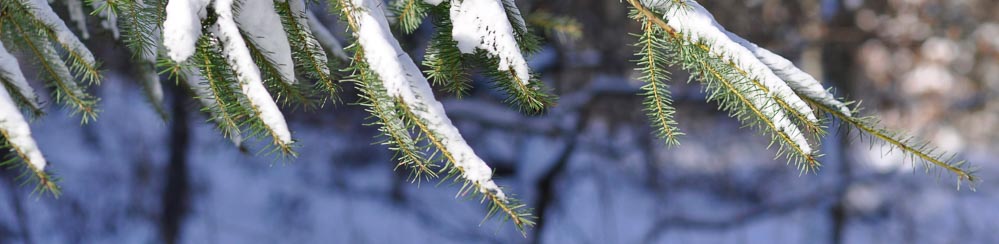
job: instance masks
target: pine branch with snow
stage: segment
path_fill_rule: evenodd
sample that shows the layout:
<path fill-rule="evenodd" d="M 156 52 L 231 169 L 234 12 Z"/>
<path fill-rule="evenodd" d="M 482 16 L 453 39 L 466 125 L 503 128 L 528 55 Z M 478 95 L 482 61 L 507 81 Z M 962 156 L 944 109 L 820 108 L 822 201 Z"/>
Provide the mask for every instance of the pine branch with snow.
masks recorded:
<path fill-rule="evenodd" d="M 653 24 L 665 30 L 661 35 L 668 41 L 660 48 L 671 55 L 670 62 L 695 74 L 705 85 L 710 94 L 709 100 L 718 101 L 721 107 L 746 124 L 755 126 L 771 134 L 772 141 L 779 144 L 778 155 L 787 155 L 802 171 L 814 171 L 818 169 L 818 155 L 803 133 L 810 132 L 819 136 L 823 135 L 822 121 L 816 117 L 812 107 L 841 120 L 857 129 L 865 135 L 905 152 L 910 160 L 924 162 L 928 169 L 943 169 L 955 175 L 959 186 L 964 181 L 974 183 L 977 179 L 964 161 L 954 161 L 954 156 L 943 153 L 925 143 L 907 136 L 889 131 L 880 126 L 877 119 L 856 117 L 857 111 L 850 111 L 845 104 L 851 103 L 838 100 L 813 77 L 797 68 L 790 61 L 756 45 L 726 30 L 717 23 L 708 11 L 695 1 L 689 0 L 626 0 L 633 8 L 633 16 L 643 24 Z"/>
<path fill-rule="evenodd" d="M 55 101 L 66 105 L 74 109 L 74 113 L 83 115 L 81 121 L 85 123 L 96 118 L 98 110 L 95 106 L 98 99 L 87 93 L 86 89 L 90 84 L 99 82 L 100 75 L 97 69 L 98 65 L 91 54 L 76 37 L 55 14 L 45 2 L 33 1 L 1 0 L 0 5 L 0 26 L 4 42 L 8 47 L 32 57 L 31 63 L 40 68 L 39 77 L 54 87 L 53 96 Z M 64 48 L 66 58 L 61 58 L 56 46 Z"/>
<path fill-rule="evenodd" d="M 406 137 L 411 129 L 417 132 L 413 140 L 426 142 L 432 151 L 429 157 L 419 155 L 409 156 L 413 150 L 407 149 L 417 144 L 404 145 L 394 144 L 403 157 L 410 158 L 418 180 L 421 172 L 427 171 L 433 162 L 445 162 L 440 171 L 448 174 L 444 179 L 453 179 L 464 184 L 458 195 L 481 196 L 481 201 L 488 203 L 490 217 L 495 213 L 512 222 L 522 231 L 533 224 L 532 218 L 526 207 L 508 196 L 493 182 L 491 168 L 474 153 L 447 116 L 441 103 L 435 99 L 429 83 L 412 59 L 403 50 L 391 33 L 387 18 L 381 7 L 382 2 L 375 0 L 339 0 L 335 5 L 354 34 L 355 40 L 353 47 L 355 53 L 354 70 L 360 71 L 354 76 L 362 76 L 360 88 L 365 90 L 367 100 L 361 103 L 369 106 L 369 111 L 395 111 L 378 118 L 383 131 L 393 140 Z M 400 119 L 405 121 L 404 127 L 400 125 Z M 435 175 L 427 173 L 428 178 Z"/>
<path fill-rule="evenodd" d="M 410 169 L 412 181 L 451 180 L 463 184 L 457 195 L 480 198 L 487 206 L 487 214 L 513 222 L 522 232 L 534 224 L 531 210 L 494 182 L 492 168 L 474 152 L 445 113 L 430 84 L 460 97 L 471 89 L 474 70 L 491 79 L 497 88 L 507 93 L 509 102 L 527 113 L 541 113 L 554 104 L 556 99 L 528 64 L 529 56 L 541 49 L 541 40 L 527 24 L 533 24 L 556 39 L 580 37 L 578 22 L 547 14 L 523 15 L 513 0 L 395 0 L 388 4 L 380 0 L 330 0 L 334 13 L 346 24 L 350 45 L 345 48 L 304 0 L 127 0 L 105 1 L 56 0 L 64 6 L 80 37 L 89 38 L 86 12 L 95 14 L 103 26 L 126 46 L 134 59 L 144 91 L 156 110 L 164 114 L 161 73 L 187 87 L 222 134 L 243 149 L 245 138 L 269 141 L 264 148 L 294 158 L 292 133 L 281 109 L 298 106 L 312 108 L 337 99 L 342 83 L 353 84 L 361 94 L 359 104 L 370 114 L 369 125 L 379 128 L 379 142 L 393 152 L 398 166 Z M 879 126 L 876 118 L 862 118 L 815 79 L 788 60 L 726 30 L 695 0 L 625 0 L 642 30 L 637 34 L 635 63 L 644 83 L 640 94 L 651 125 L 668 145 L 678 145 L 681 137 L 670 92 L 670 68 L 679 67 L 704 86 L 710 100 L 744 124 L 765 132 L 778 147 L 776 152 L 803 171 L 816 171 L 820 165 L 815 137 L 823 136 L 826 120 L 820 114 L 846 122 L 862 134 L 906 152 L 910 159 L 954 173 L 960 182 L 976 180 L 966 164 L 919 141 Z M 100 64 L 70 27 L 42 0 L 0 0 L 0 109 L 0 133 L 14 157 L 4 164 L 20 165 L 41 190 L 59 192 L 40 150 L 34 141 L 22 110 L 33 116 L 41 116 L 45 110 L 21 69 L 29 63 L 38 66 L 38 78 L 51 87 L 53 100 L 82 115 L 83 123 L 97 118 L 97 98 L 87 93 L 89 85 L 100 85 Z M 421 67 L 403 50 L 392 29 L 408 34 L 431 24 L 434 30 Z"/>

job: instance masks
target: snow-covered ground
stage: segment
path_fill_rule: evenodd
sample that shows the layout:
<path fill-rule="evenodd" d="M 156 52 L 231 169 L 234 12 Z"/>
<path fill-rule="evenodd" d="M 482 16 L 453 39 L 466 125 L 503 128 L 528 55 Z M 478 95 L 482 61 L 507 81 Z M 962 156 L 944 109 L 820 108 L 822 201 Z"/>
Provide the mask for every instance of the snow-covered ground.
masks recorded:
<path fill-rule="evenodd" d="M 453 198 L 458 186 L 428 182 L 409 184 L 406 171 L 395 171 L 386 149 L 370 144 L 374 129 L 359 125 L 363 114 L 355 107 L 340 105 L 313 113 L 290 113 L 289 120 L 302 155 L 293 162 L 274 161 L 270 156 L 242 153 L 205 122 L 204 114 L 192 114 L 188 120 L 190 141 L 184 146 L 188 187 L 185 201 L 164 200 L 172 144 L 171 124 L 162 122 L 134 85 L 113 74 L 99 89 L 103 111 L 99 121 L 80 127 L 77 119 L 57 110 L 31 124 L 37 140 L 60 178 L 64 193 L 59 199 L 29 194 L 28 187 L 14 186 L 5 175 L 0 194 L 0 243 L 147 243 L 162 239 L 164 203 L 183 203 L 178 240 L 185 243 L 518 243 L 540 238 L 544 243 L 770 243 L 829 243 L 835 235 L 850 243 L 987 243 L 999 240 L 999 234 L 991 230 L 999 217 L 995 181 L 985 181 L 976 192 L 954 190 L 952 181 L 936 181 L 907 167 L 884 170 L 860 159 L 844 170 L 840 156 L 865 157 L 866 147 L 826 148 L 825 168 L 816 175 L 802 175 L 765 151 L 766 139 L 740 128 L 730 118 L 710 111 L 711 106 L 691 106 L 678 115 L 688 134 L 680 148 L 666 149 L 647 134 L 648 128 L 610 123 L 612 115 L 596 113 L 580 124 L 577 113 L 557 110 L 542 118 L 510 118 L 481 123 L 477 120 L 496 115 L 518 116 L 499 104 L 475 100 L 445 103 L 457 124 L 484 159 L 498 169 L 497 182 L 535 208 L 545 208 L 544 225 L 522 237 L 509 223 L 481 222 L 485 210 L 476 202 Z M 985 179 L 999 178 L 994 153 L 973 144 L 967 155 L 980 167 L 980 176 Z M 557 170 L 549 187 L 544 180 L 551 169 Z M 546 186 L 550 189 L 544 205 L 539 202 Z M 508 122 L 524 123 L 518 129 Z"/>

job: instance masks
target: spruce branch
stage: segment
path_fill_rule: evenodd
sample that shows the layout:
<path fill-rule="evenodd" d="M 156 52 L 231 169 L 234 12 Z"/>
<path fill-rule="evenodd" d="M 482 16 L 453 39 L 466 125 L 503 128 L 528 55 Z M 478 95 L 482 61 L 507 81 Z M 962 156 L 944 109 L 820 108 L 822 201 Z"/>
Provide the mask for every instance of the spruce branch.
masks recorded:
<path fill-rule="evenodd" d="M 412 137 L 408 130 L 407 124 L 402 113 L 401 108 L 394 98 L 390 97 L 385 89 L 375 77 L 375 76 L 361 60 L 363 56 L 359 50 L 355 52 L 358 61 L 348 68 L 354 73 L 347 79 L 353 82 L 362 92 L 360 105 L 364 106 L 371 115 L 369 126 L 378 126 L 381 137 L 385 137 L 380 144 L 385 145 L 391 150 L 395 152 L 395 158 L 398 163 L 396 168 L 403 166 L 411 168 L 410 178 L 414 183 L 438 177 L 435 171 L 436 166 L 428 159 L 421 148 L 417 146 L 417 140 Z"/>
<path fill-rule="evenodd" d="M 282 157 L 297 157 L 292 141 L 281 139 L 281 133 L 288 133 L 280 131 L 282 127 L 275 127 L 270 123 L 264 121 L 259 105 L 254 104 L 248 96 L 246 91 L 247 81 L 239 79 L 238 72 L 231 62 L 231 57 L 224 56 L 221 38 L 211 34 L 203 36 L 199 43 L 195 58 L 200 59 L 202 63 L 198 64 L 202 74 L 209 83 L 218 104 L 214 109 L 223 118 L 218 129 L 231 138 L 235 138 L 234 133 L 245 133 L 246 137 L 255 138 L 270 137 L 272 142 L 261 148 L 261 152 L 267 151 L 268 153 L 279 152 Z M 232 130 L 237 127 L 240 130 Z"/>
<path fill-rule="evenodd" d="M 786 96 L 774 97 L 770 86 L 763 84 L 741 65 L 712 50 L 712 43 L 701 37 L 694 39 L 688 34 L 681 34 L 670 26 L 665 20 L 656 18 L 664 15 L 646 7 L 653 6 L 658 9 L 676 14 L 682 11 L 699 11 L 706 19 L 711 17 L 701 6 L 692 1 L 678 1 L 687 5 L 682 6 L 672 2 L 627 0 L 637 12 L 665 29 L 670 37 L 677 41 L 668 47 L 677 59 L 673 62 L 681 64 L 686 68 L 693 67 L 693 72 L 703 76 L 712 76 L 728 89 L 738 88 L 738 81 L 742 80 L 751 82 L 752 88 L 772 96 L 768 98 L 796 118 L 796 122 L 813 131 L 823 133 L 804 121 L 815 121 L 820 126 L 819 120 L 809 118 L 812 114 L 799 109 L 783 98 L 797 97 L 820 110 L 849 124 L 864 133 L 906 153 L 912 161 L 922 161 L 929 171 L 931 164 L 951 172 L 957 176 L 959 188 L 961 181 L 967 181 L 973 185 L 976 179 L 964 161 L 954 162 L 952 155 L 940 152 L 929 144 L 901 134 L 889 131 L 878 125 L 878 119 L 871 117 L 858 118 L 851 115 L 858 112 L 846 109 L 845 103 L 837 99 L 816 80 L 793 65 L 790 61 L 724 30 L 720 30 L 729 38 L 747 50 L 772 73 L 786 83 L 794 92 L 794 96 Z M 801 151 L 790 142 L 800 141 L 793 131 L 794 127 L 774 129 L 773 123 L 762 120 L 765 128 L 775 133 L 774 141 L 783 141 L 780 150 L 789 147 L 799 154 L 808 150 Z M 818 165 L 812 156 L 814 152 L 808 155 L 794 157 L 793 161 L 808 161 L 808 165 L 798 165 L 805 170 L 814 170 Z M 760 106 L 756 108 L 749 107 L 753 113 L 767 115 L 764 111 L 769 106 Z M 735 82 L 723 82 L 728 77 L 732 77 Z M 742 120 L 743 113 L 739 112 L 734 114 Z M 717 90 L 708 83 L 708 90 Z M 724 109 L 733 105 L 723 105 Z M 753 100 L 739 98 L 739 100 Z"/>
<path fill-rule="evenodd" d="M 507 197 L 491 178 L 492 173 L 487 165 L 474 153 L 444 112 L 443 106 L 434 97 L 428 81 L 423 77 L 415 64 L 401 48 L 390 32 L 386 17 L 375 0 L 338 0 L 334 5 L 348 24 L 356 39 L 355 46 L 356 63 L 363 63 L 370 68 L 372 73 L 385 89 L 385 95 L 396 100 L 397 107 L 401 108 L 408 127 L 414 127 L 418 134 L 417 138 L 429 142 L 433 147 L 433 155 L 440 155 L 447 162 L 440 172 L 448 172 L 448 177 L 464 183 L 459 195 L 475 196 L 481 194 L 483 201 L 487 201 L 489 206 L 488 217 L 497 212 L 502 212 L 505 219 L 510 219 L 523 232 L 525 227 L 533 225 L 526 208 Z M 432 155 L 430 159 L 442 160 Z"/>
<path fill-rule="evenodd" d="M 395 158 L 398 162 L 396 167 L 407 166 L 412 169 L 410 179 L 415 182 L 437 177 L 433 163 L 429 160 L 410 133 L 409 128 L 399 105 L 386 88 L 382 85 L 374 71 L 370 69 L 369 65 L 365 60 L 364 51 L 359 42 L 355 42 L 346 48 L 354 53 L 354 57 L 346 70 L 350 75 L 346 80 L 354 83 L 362 91 L 361 100 L 358 104 L 363 106 L 374 117 L 369 119 L 373 121 L 366 125 L 373 126 L 379 126 L 380 136 L 386 138 L 379 143 L 385 145 L 391 150 L 395 152 Z M 356 10 L 351 0 L 338 0 L 331 3 L 333 10 L 340 13 L 341 18 L 347 22 L 350 29 L 355 32 L 359 31 L 359 26 L 353 11 L 361 11 Z"/>
<path fill-rule="evenodd" d="M 208 98 L 215 103 L 204 107 L 204 109 L 215 115 L 211 118 L 217 125 L 222 134 L 228 138 L 232 138 L 241 137 L 240 121 L 250 116 L 250 112 L 243 106 L 239 102 L 236 96 L 236 82 L 231 79 L 231 73 L 224 59 L 221 55 L 214 38 L 207 36 L 203 36 L 198 42 L 197 46 L 198 50 L 195 54 L 194 61 L 194 66 L 198 68 L 198 71 L 189 71 L 181 73 L 189 82 L 193 82 L 199 77 L 203 78 L 206 82 L 210 92 L 200 92 L 204 95 L 209 95 L 213 96 Z"/>
<path fill-rule="evenodd" d="M 664 9 L 670 13 L 662 15 L 667 25 L 697 41 L 705 41 L 704 47 L 719 59 L 727 60 L 731 66 L 771 97 L 797 123 L 810 130 L 819 133 L 823 133 L 819 125 L 820 123 L 811 108 L 799 97 L 795 94 L 792 88 L 787 85 L 785 81 L 775 74 L 773 70 L 757 57 L 755 50 L 761 49 L 756 45 L 728 31 L 715 21 L 714 17 L 696 1 L 684 1 L 686 6 L 679 5 L 674 2 L 660 2 L 644 5 L 654 9 Z"/>
<path fill-rule="evenodd" d="M 930 164 L 948 171 L 955 175 L 957 179 L 957 188 L 959 191 L 963 181 L 967 181 L 970 188 L 974 191 L 975 184 L 979 179 L 975 176 L 975 172 L 966 161 L 953 161 L 956 155 L 943 152 L 924 141 L 897 132 L 893 132 L 880 125 L 880 121 L 875 117 L 856 117 L 852 115 L 860 114 L 861 108 L 858 106 L 848 114 L 843 112 L 837 107 L 806 97 L 805 100 L 821 111 L 844 122 L 857 129 L 861 132 L 859 136 L 867 135 L 870 138 L 875 139 L 895 149 L 901 150 L 912 162 L 921 161 L 928 174 L 931 169 Z"/>
<path fill-rule="evenodd" d="M 31 29 L 31 31 L 42 32 L 54 43 L 58 45 L 66 54 L 66 60 L 69 65 L 70 70 L 81 80 L 90 84 L 99 84 L 101 77 L 100 68 L 100 63 L 96 61 L 93 55 L 83 44 L 79 39 L 56 14 L 44 0 L 25 0 L 21 1 L 13 0 L 7 0 L 3 2 L 3 6 L 11 6 L 7 14 L 20 16 L 15 18 L 22 19 L 26 24 L 38 29 Z"/>
<path fill-rule="evenodd" d="M 237 79 L 241 94 L 240 99 L 250 111 L 253 116 L 247 121 L 250 135 L 255 137 L 265 135 L 272 137 L 272 151 L 280 151 L 283 156 L 297 156 L 292 148 L 293 141 L 286 122 L 282 113 L 266 89 L 259 69 L 254 62 L 246 41 L 242 36 L 236 20 L 236 15 L 238 4 L 232 0 L 220 0 L 212 3 L 214 15 L 213 24 L 208 26 L 208 30 L 217 41 L 218 46 L 222 52 L 231 71 L 230 75 Z"/>
<path fill-rule="evenodd" d="M 707 90 L 712 91 L 709 100 L 717 101 L 722 104 L 722 109 L 729 111 L 731 115 L 737 118 L 746 125 L 757 125 L 765 131 L 771 133 L 771 145 L 775 142 L 779 142 L 777 156 L 786 155 L 789 161 L 794 163 L 802 172 L 815 171 L 820 165 L 808 145 L 800 142 L 805 140 L 801 132 L 792 126 L 781 126 L 788 119 L 775 109 L 775 105 L 768 102 L 758 102 L 765 99 L 765 95 L 756 90 L 738 84 L 746 81 L 733 80 L 725 76 L 732 76 L 730 71 L 725 71 L 725 66 L 707 61 L 706 53 L 696 59 L 698 64 L 684 67 L 692 72 L 697 73 L 701 78 L 702 82 L 706 81 Z M 710 84 L 711 80 L 718 84 Z"/>
<path fill-rule="evenodd" d="M 689 1 L 686 8 L 679 8 L 665 17 L 667 23 L 677 31 L 686 34 L 695 40 L 705 42 L 704 48 L 718 59 L 727 61 L 732 68 L 751 82 L 762 91 L 770 96 L 785 113 L 789 114 L 793 121 L 803 127 L 818 134 L 824 133 L 819 121 L 810 107 L 799 97 L 794 93 L 792 88 L 757 57 L 754 51 L 762 48 L 726 30 L 714 20 L 713 16 L 705 9 L 695 2 Z M 667 9 L 672 7 L 667 5 Z"/>
<path fill-rule="evenodd" d="M 484 219 L 488 219 L 492 217 L 497 213 L 503 213 L 501 221 L 510 221 L 526 236 L 526 228 L 531 227 L 535 224 L 533 216 L 530 209 L 512 197 L 504 196 L 502 191 L 482 190 L 491 188 L 491 186 L 485 186 L 481 181 L 463 180 L 463 185 L 456 195 L 460 196 L 465 195 L 471 198 L 481 195 L 481 202 L 486 202 L 488 211 Z M 442 173 L 447 173 L 442 182 L 448 179 L 453 179 L 457 182 L 461 178 L 458 176 L 467 175 L 466 168 L 455 164 L 458 161 L 441 139 L 442 135 L 427 126 L 420 116 L 412 112 L 408 106 L 402 106 L 405 110 L 406 118 L 419 129 L 419 133 L 428 141 L 432 143 L 434 150 L 440 153 L 441 157 L 435 160 L 443 161 L 446 165 L 441 168 Z"/>
<path fill-rule="evenodd" d="M 718 101 L 722 109 L 727 110 L 746 125 L 755 125 L 772 135 L 771 145 L 776 142 L 779 146 L 777 152 L 778 157 L 784 155 L 800 169 L 804 172 L 816 170 L 820 163 L 814 159 L 817 154 L 813 151 L 802 133 L 790 120 L 779 105 L 772 98 L 769 93 L 762 90 L 747 77 L 738 71 L 731 61 L 719 58 L 711 52 L 709 45 L 703 39 L 695 41 L 690 37 L 679 33 L 662 19 L 661 15 L 646 8 L 636 0 L 628 0 L 634 9 L 633 15 L 637 15 L 650 21 L 664 30 L 667 41 L 665 47 L 667 52 L 672 53 L 670 57 L 670 64 L 681 64 L 682 68 L 701 77 L 700 81 L 705 84 L 706 88 L 710 93 L 709 100 Z"/>
<path fill-rule="evenodd" d="M 0 88 L 0 136 L 2 136 L 0 143 L 0 149 L 6 149 L 14 153 L 12 157 L 0 163 L 0 166 L 23 167 L 21 178 L 26 178 L 25 182 L 36 182 L 36 190 L 58 194 L 58 187 L 53 180 L 45 171 L 46 161 L 33 138 L 27 121 L 19 111 L 16 100 L 10 94 L 18 94 L 19 90 Z M 4 84 L 21 83 L 25 80 L 13 56 L 7 52 L 2 42 L 0 42 L 0 79 Z"/>
<path fill-rule="evenodd" d="M 30 55 L 35 57 L 34 61 L 41 71 L 39 77 L 53 87 L 53 96 L 58 103 L 62 103 L 69 107 L 73 108 L 73 114 L 81 114 L 81 122 L 85 123 L 95 119 L 98 111 L 95 106 L 98 100 L 85 92 L 86 84 L 77 82 L 70 69 L 59 55 L 46 35 L 40 31 L 28 31 L 32 29 L 36 30 L 41 27 L 23 12 L 19 11 L 14 4 L 5 4 L 14 0 L 7 0 L 0 10 L 0 28 L 10 45 L 20 50 L 27 50 Z"/>
<path fill-rule="evenodd" d="M 667 69 L 669 64 L 669 55 L 663 52 L 668 44 L 664 37 L 664 31 L 647 18 L 642 16 L 637 16 L 642 22 L 642 34 L 636 35 L 640 40 L 634 45 L 639 48 L 635 62 L 640 66 L 636 69 L 643 73 L 642 80 L 646 83 L 642 88 L 646 113 L 659 136 L 664 139 L 667 145 L 674 146 L 679 144 L 678 137 L 684 134 L 675 127 L 677 123 L 673 118 L 675 111 L 667 82 L 670 74 Z"/>

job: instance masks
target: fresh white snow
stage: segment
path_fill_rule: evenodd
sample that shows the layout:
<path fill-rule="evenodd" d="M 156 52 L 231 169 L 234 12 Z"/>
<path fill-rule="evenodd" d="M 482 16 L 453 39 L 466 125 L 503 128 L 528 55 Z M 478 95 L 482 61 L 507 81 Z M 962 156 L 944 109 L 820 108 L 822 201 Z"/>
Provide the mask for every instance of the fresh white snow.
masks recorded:
<path fill-rule="evenodd" d="M 213 6 L 218 18 L 211 30 L 222 41 L 222 50 L 237 76 L 242 92 L 246 97 L 258 117 L 268 128 L 275 139 L 286 145 L 292 144 L 291 135 L 283 115 L 263 84 L 260 73 L 252 58 L 250 53 L 240 33 L 234 18 L 233 7 L 234 0 L 216 0 Z"/>
<path fill-rule="evenodd" d="M 44 170 L 47 163 L 31 134 L 30 127 L 10 96 L 6 89 L 0 89 L 0 130 L 12 148 L 18 152 L 24 161 L 26 161 L 33 170 L 40 171 Z M 7 63 L 3 60 L 0 64 Z"/>
<path fill-rule="evenodd" d="M 32 87 L 30 87 L 19 67 L 19 64 L 15 57 L 8 52 L 2 42 L 0 42 L 0 78 L 7 81 L 17 89 L 9 92 L 15 92 L 26 99 L 30 106 L 34 109 L 39 109 L 40 106 L 37 102 L 37 97 Z"/>
<path fill-rule="evenodd" d="M 500 60 L 498 70 L 503 71 L 513 70 L 516 74 L 516 78 L 523 83 L 528 83 L 530 79 L 530 71 L 516 40 L 513 27 L 509 21 L 502 0 L 465 0 L 451 2 L 450 15 L 453 27 L 452 36 L 457 43 L 459 50 L 463 53 L 473 53 L 476 49 L 483 50 Z"/>
<path fill-rule="evenodd" d="M 505 200 L 504 192 L 491 180 L 492 172 L 489 166 L 480 158 L 476 155 L 447 116 L 441 103 L 434 98 L 432 90 L 428 82 L 414 62 L 402 48 L 393 36 L 383 10 L 378 5 L 383 3 L 379 0 L 352 0 L 353 5 L 358 9 L 353 10 L 359 28 L 356 32 L 357 37 L 363 51 L 365 60 L 383 83 L 390 95 L 402 98 L 403 102 L 410 107 L 412 112 L 418 117 L 425 122 L 428 129 L 434 132 L 445 148 L 454 158 L 454 165 L 463 169 L 462 177 L 472 182 L 478 183 L 480 187 L 479 191 L 491 193 Z"/>
<path fill-rule="evenodd" d="M 297 79 L 295 78 L 294 67 L 290 45 L 281 21 L 281 17 L 276 12 L 273 1 L 263 0 L 251 0 L 249 1 L 243 1 L 236 17 L 236 21 L 240 29 L 246 33 L 252 43 L 262 50 L 263 56 L 274 64 L 279 72 L 282 81 L 291 84 L 297 83 Z"/>
<path fill-rule="evenodd" d="M 201 25 L 200 20 L 206 16 L 206 10 L 209 0 L 170 0 L 166 7 L 166 17 L 163 26 L 164 37 L 163 44 L 167 51 L 167 55 L 175 62 L 179 63 L 186 60 L 195 53 L 195 45 L 198 39 L 201 35 Z"/>
<path fill-rule="evenodd" d="M 436 6 L 440 4 L 443 0 L 424 0 L 425 3 L 430 4 Z"/>

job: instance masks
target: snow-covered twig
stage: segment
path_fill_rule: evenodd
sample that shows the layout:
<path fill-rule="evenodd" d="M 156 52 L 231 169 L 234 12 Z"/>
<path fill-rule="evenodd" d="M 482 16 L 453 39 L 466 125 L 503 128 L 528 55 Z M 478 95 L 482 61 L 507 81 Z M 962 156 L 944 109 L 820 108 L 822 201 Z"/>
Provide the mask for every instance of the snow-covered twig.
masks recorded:
<path fill-rule="evenodd" d="M 222 49 L 230 65 L 238 78 L 241 91 L 246 97 L 255 114 L 265 125 L 279 147 L 286 148 L 292 144 L 291 134 L 283 115 L 264 86 L 260 73 L 251 56 L 250 52 L 240 33 L 234 17 L 233 8 L 234 0 L 218 0 L 214 2 L 213 8 L 217 16 L 216 24 L 209 29 L 221 42 Z"/>
<path fill-rule="evenodd" d="M 533 225 L 528 216 L 523 210 L 523 205 L 508 197 L 492 179 L 492 171 L 486 163 L 476 155 L 447 116 L 441 103 L 435 99 L 429 83 L 414 62 L 402 48 L 391 32 L 389 24 L 379 0 L 341 0 L 343 10 L 357 40 L 359 59 L 377 76 L 377 80 L 385 89 L 385 94 L 374 94 L 374 96 L 385 96 L 397 99 L 401 104 L 403 112 L 410 122 L 412 127 L 421 133 L 432 146 L 437 149 L 449 165 L 443 169 L 461 178 L 465 183 L 459 194 L 471 192 L 476 195 L 481 194 L 490 207 L 489 215 L 500 213 L 507 219 L 512 220 L 522 231 L 525 226 Z"/>
<path fill-rule="evenodd" d="M 437 138 L 444 148 L 453 158 L 455 166 L 462 169 L 462 177 L 479 185 L 479 191 L 494 193 L 502 199 L 506 196 L 491 179 L 492 172 L 489 166 L 474 153 L 448 118 L 441 103 L 435 99 L 428 82 L 416 65 L 393 37 L 382 9 L 372 0 L 354 0 L 354 4 L 360 9 L 355 11 L 358 25 L 357 38 L 364 52 L 365 61 L 377 75 L 391 97 L 400 97 L 405 104 L 411 107 L 410 111 L 426 123 L 427 127 Z"/>

